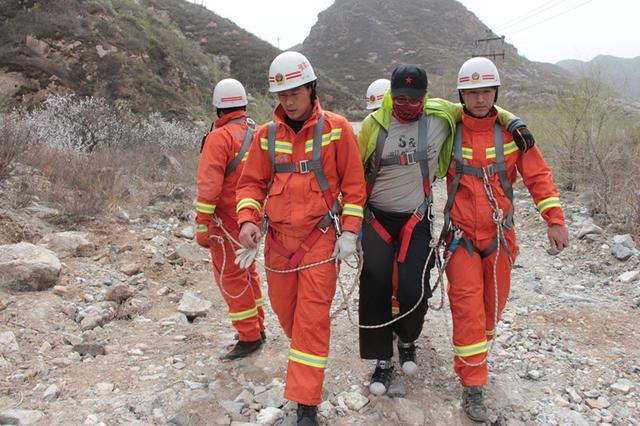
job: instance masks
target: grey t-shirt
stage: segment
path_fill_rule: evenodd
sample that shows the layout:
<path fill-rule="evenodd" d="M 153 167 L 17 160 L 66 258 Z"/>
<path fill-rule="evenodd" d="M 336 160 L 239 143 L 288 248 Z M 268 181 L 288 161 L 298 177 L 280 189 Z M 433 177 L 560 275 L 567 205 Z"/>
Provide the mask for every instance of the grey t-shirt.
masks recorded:
<path fill-rule="evenodd" d="M 377 177 L 368 202 L 374 207 L 381 210 L 391 212 L 411 213 L 424 202 L 424 194 L 423 181 L 419 163 L 417 163 L 412 165 L 396 165 L 380 167 Z M 417 149 L 418 137 L 418 121 L 402 124 L 392 117 L 387 137 L 381 158 L 387 158 Z M 433 180 L 438 164 L 438 157 L 442 146 L 450 131 L 448 123 L 438 116 L 428 115 L 427 120 L 428 125 L 427 148 L 427 154 L 430 180 Z"/>

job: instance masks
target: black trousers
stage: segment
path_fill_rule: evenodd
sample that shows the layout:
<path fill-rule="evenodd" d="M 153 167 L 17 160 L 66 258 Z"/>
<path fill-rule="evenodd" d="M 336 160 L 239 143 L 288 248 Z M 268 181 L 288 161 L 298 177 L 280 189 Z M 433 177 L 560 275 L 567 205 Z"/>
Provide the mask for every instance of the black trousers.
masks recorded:
<path fill-rule="evenodd" d="M 366 220 L 363 225 L 363 241 L 364 263 L 360 280 L 359 319 L 361 325 L 375 325 L 385 323 L 392 319 L 392 282 L 393 268 L 399 244 L 387 245 Z M 390 359 L 393 355 L 393 331 L 397 334 L 400 340 L 407 343 L 415 341 L 421 333 L 431 294 L 429 282 L 429 273 L 435 263 L 435 253 L 429 261 L 424 281 L 424 296 L 419 306 L 408 316 L 384 328 L 367 329 L 359 328 L 360 356 L 364 359 Z M 430 251 L 429 244 L 431 237 L 428 217 L 416 225 L 411 238 L 405 261 L 398 264 L 398 282 L 397 297 L 400 307 L 400 315 L 410 310 L 419 300 L 422 289 L 422 272 Z M 376 218 L 396 241 L 402 228 L 411 215 L 407 213 L 392 213 L 371 209 Z"/>

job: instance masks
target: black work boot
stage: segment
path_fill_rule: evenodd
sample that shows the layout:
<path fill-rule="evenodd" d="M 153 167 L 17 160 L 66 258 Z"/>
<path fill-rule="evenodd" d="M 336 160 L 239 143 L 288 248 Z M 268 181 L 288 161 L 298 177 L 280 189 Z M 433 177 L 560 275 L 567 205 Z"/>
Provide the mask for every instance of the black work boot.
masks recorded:
<path fill-rule="evenodd" d="M 483 388 L 480 386 L 465 386 L 463 392 L 463 408 L 469 419 L 478 422 L 487 422 L 488 420 L 487 409 L 484 403 L 483 396 Z"/>
<path fill-rule="evenodd" d="M 397 344 L 399 356 L 399 361 L 402 369 L 404 373 L 408 375 L 412 375 L 416 373 L 418 367 L 417 363 L 416 352 L 416 348 L 414 342 L 407 343 L 403 343 L 399 338 Z"/>
<path fill-rule="evenodd" d="M 297 410 L 297 426 L 318 426 L 319 424 L 317 420 L 317 406 L 300 404 L 299 402 Z"/>
<path fill-rule="evenodd" d="M 263 331 L 260 331 L 260 335 L 263 342 L 267 339 L 265 330 L 261 330 Z M 234 335 L 234 340 L 239 340 L 239 334 L 236 332 Z"/>
<path fill-rule="evenodd" d="M 388 390 L 391 384 L 393 375 L 393 362 L 390 360 L 377 360 L 376 367 L 370 381 L 369 389 L 372 394 L 377 395 L 381 395 L 385 394 Z"/>
<path fill-rule="evenodd" d="M 261 347 L 263 341 L 261 338 L 256 341 L 247 342 L 243 341 L 238 341 L 232 349 L 232 350 L 223 356 L 222 359 L 227 360 L 232 360 L 245 357 L 256 351 Z"/>

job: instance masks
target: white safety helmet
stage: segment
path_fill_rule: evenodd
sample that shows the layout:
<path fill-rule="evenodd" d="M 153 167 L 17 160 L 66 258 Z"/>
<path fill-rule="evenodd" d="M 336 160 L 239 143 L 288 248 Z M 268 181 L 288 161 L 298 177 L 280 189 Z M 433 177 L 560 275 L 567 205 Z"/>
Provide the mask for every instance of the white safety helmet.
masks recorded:
<path fill-rule="evenodd" d="M 379 79 L 372 82 L 368 87 L 366 94 L 366 110 L 378 109 L 382 105 L 382 101 L 386 92 L 390 87 L 391 82 L 387 79 Z"/>
<path fill-rule="evenodd" d="M 239 81 L 231 78 L 221 80 L 216 85 L 213 92 L 213 106 L 220 109 L 246 106 L 248 103 L 247 95 L 243 86 Z"/>
<path fill-rule="evenodd" d="M 292 89 L 316 80 L 317 78 L 311 65 L 307 58 L 300 53 L 292 51 L 288 51 L 282 53 L 275 58 L 270 65 L 268 78 L 269 80 L 269 92 L 274 93 L 280 92 Z"/>
<path fill-rule="evenodd" d="M 488 87 L 495 87 L 500 86 L 500 79 L 498 71 L 494 63 L 490 60 L 484 57 L 475 57 L 466 61 L 461 67 L 458 74 L 457 90 L 481 88 Z"/>

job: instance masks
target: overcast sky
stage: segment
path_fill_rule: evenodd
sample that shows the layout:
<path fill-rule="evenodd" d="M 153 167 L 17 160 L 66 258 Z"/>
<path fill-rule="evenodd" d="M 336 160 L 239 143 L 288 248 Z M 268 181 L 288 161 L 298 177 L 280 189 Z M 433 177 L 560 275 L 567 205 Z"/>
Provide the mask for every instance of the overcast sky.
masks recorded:
<path fill-rule="evenodd" d="M 574 59 L 589 60 L 600 54 L 631 58 L 640 56 L 640 1 L 636 0 L 459 0 L 497 34 L 506 36 L 506 41 L 516 47 L 520 54 L 531 60 L 546 62 L 556 62 L 563 59 Z M 196 3 L 203 3 L 208 8 L 274 45 L 283 49 L 302 42 L 317 19 L 317 14 L 333 4 L 333 0 L 316 0 L 312 1 L 286 0 L 259 1 L 253 0 L 190 0 Z"/>

